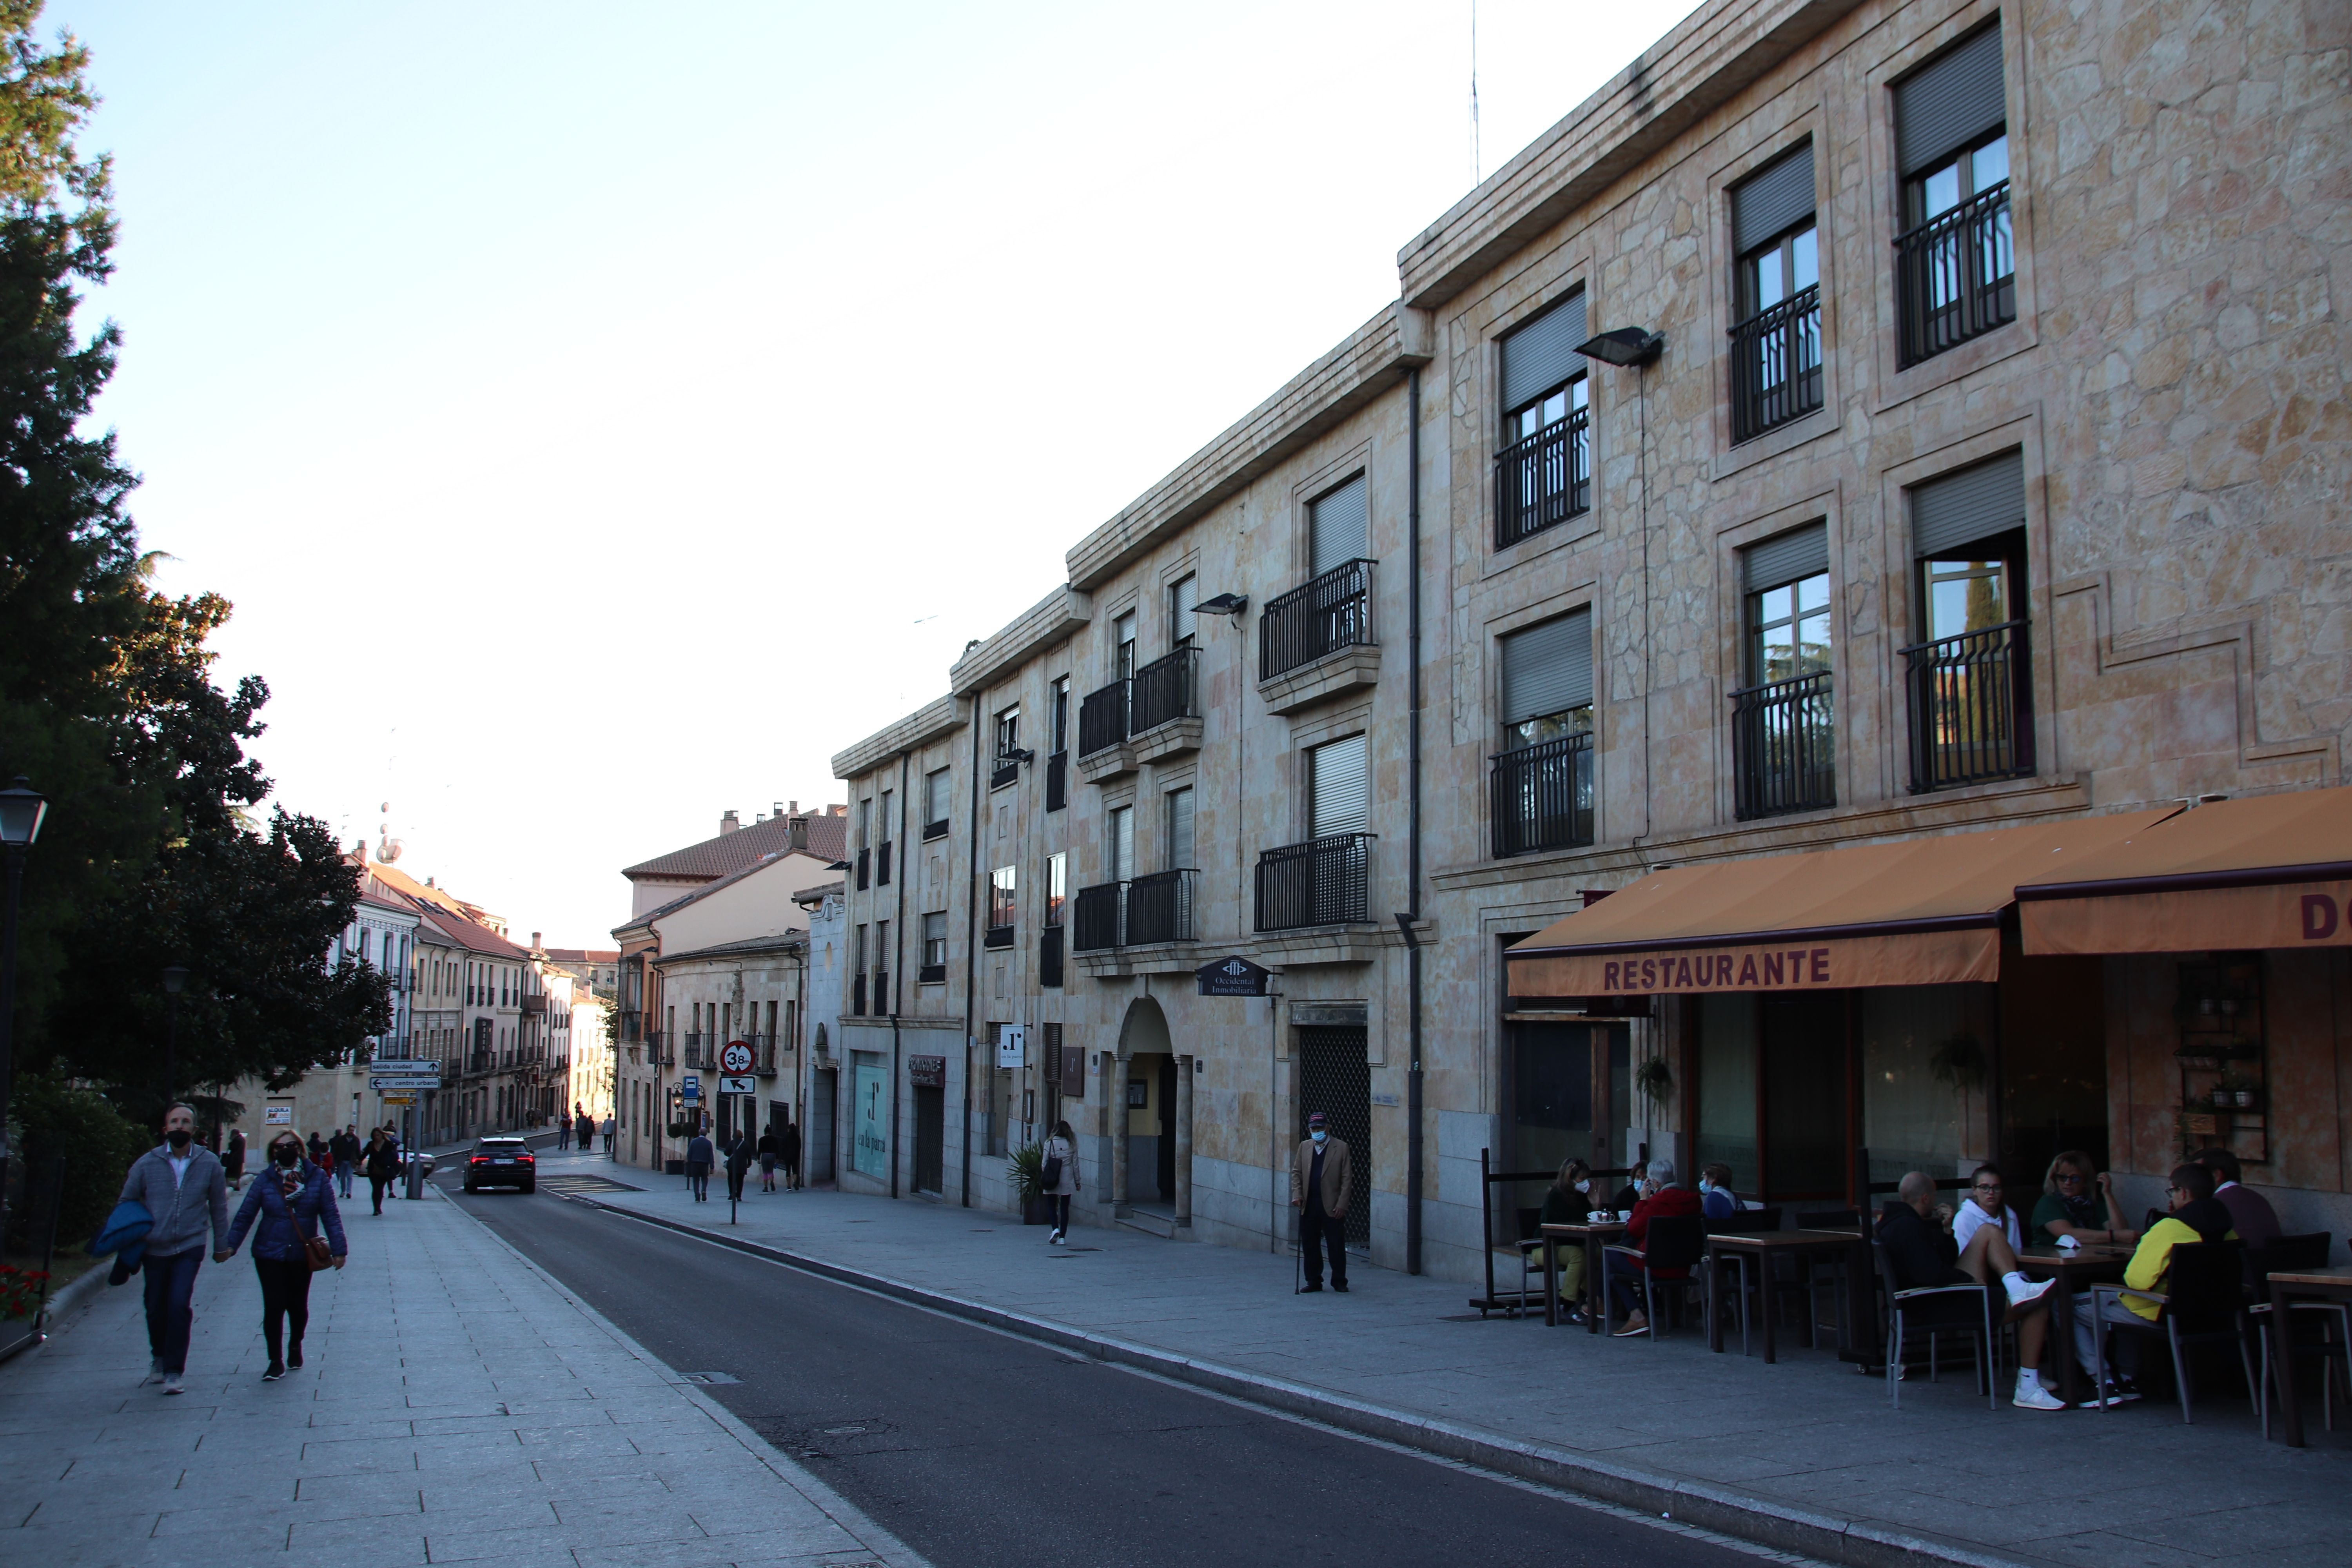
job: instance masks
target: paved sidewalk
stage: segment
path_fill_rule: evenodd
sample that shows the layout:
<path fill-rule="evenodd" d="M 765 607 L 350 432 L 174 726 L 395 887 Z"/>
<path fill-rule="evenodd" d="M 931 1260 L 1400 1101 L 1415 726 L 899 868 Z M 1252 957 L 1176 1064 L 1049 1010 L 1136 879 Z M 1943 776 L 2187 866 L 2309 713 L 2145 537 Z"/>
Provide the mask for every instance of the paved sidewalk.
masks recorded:
<path fill-rule="evenodd" d="M 718 1568 L 719 1564 L 919 1565 L 920 1560 L 437 1194 L 350 1217 L 353 1258 L 345 1270 L 315 1278 L 305 1369 L 265 1385 L 258 1286 L 245 1256 L 201 1273 L 186 1394 L 172 1398 L 140 1384 L 149 1359 L 137 1284 L 110 1290 L 48 1343 L 0 1373 L 0 1562 L 52 1568 L 266 1562 L 279 1556 L 381 1566 L 485 1561 L 502 1568 Z"/>
<path fill-rule="evenodd" d="M 814 1193 L 760 1194 L 753 1181 L 732 1228 L 719 1182 L 707 1205 L 688 1202 L 683 1183 L 596 1158 L 541 1160 L 542 1193 L 580 1184 L 582 1196 L 874 1279 L 972 1316 L 1005 1315 L 1213 1387 L 1255 1387 L 1283 1408 L 1325 1411 L 1340 1424 L 1656 1509 L 1664 1488 L 1675 1518 L 1844 1561 L 1948 1560 L 2157 1568 L 2260 1563 L 2265 1568 L 2332 1568 L 2344 1560 L 2352 1436 L 2317 1431 L 2303 1452 L 2263 1441 L 2244 1396 L 2212 1382 L 2192 1431 L 2181 1427 L 2177 1404 L 2152 1399 L 2111 1413 L 1989 1410 L 1968 1372 L 1906 1384 L 1901 1411 L 1890 1411 L 1884 1384 L 1821 1352 L 1783 1345 L 1780 1364 L 1708 1352 L 1696 1330 L 1652 1345 L 1467 1313 L 1465 1287 L 1359 1266 L 1349 1295 L 1293 1296 L 1291 1258 L 1087 1227 L 1074 1228 L 1066 1253 L 1011 1216 L 933 1204 Z"/>

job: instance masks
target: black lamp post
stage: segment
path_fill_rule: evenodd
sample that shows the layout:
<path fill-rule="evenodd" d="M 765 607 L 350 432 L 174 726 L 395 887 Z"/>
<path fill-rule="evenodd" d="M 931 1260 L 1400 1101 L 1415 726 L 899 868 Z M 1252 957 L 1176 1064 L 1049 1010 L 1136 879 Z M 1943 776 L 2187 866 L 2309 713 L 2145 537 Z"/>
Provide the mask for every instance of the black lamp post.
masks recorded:
<path fill-rule="evenodd" d="M 27 779 L 18 775 L 8 789 L 0 790 L 0 848 L 5 850 L 5 895 L 0 895 L 0 1185 L 4 1185 L 8 1155 L 7 1116 L 13 1080 L 13 1017 L 16 962 L 18 910 L 24 865 L 28 849 L 36 841 L 46 814 L 47 800 L 30 787 Z"/>
<path fill-rule="evenodd" d="M 176 1095 L 176 1015 L 180 995 L 190 973 L 184 966 L 172 965 L 161 970 L 161 982 L 166 996 L 167 1018 L 167 1038 L 164 1063 L 164 1091 L 167 1103 Z"/>

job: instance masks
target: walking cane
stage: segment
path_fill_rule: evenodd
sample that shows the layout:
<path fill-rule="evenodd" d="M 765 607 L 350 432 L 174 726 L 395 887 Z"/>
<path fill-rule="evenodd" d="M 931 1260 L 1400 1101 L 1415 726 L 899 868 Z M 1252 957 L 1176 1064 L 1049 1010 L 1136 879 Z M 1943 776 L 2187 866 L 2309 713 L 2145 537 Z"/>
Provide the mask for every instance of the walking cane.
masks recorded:
<path fill-rule="evenodd" d="M 1303 1207 L 1294 1216 L 1294 1240 L 1295 1275 L 1294 1294 L 1303 1293 L 1304 1276 L 1303 1269 Z"/>

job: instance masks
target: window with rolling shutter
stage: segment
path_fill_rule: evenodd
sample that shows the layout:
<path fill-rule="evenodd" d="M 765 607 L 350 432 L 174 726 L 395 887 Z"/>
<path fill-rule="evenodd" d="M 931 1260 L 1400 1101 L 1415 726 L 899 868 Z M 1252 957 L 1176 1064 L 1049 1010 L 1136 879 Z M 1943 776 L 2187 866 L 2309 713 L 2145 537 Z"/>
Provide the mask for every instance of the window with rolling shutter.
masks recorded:
<path fill-rule="evenodd" d="M 1507 414 L 1514 414 L 1584 373 L 1584 363 L 1575 349 L 1586 340 L 1586 294 L 1580 289 L 1545 314 L 1510 332 L 1502 342 L 1503 405 Z"/>
<path fill-rule="evenodd" d="M 1813 147 L 1809 141 L 1733 189 L 1732 201 L 1738 322 L 1731 331 L 1733 441 L 1744 441 L 1822 406 L 1818 237 L 1815 223 Z"/>
<path fill-rule="evenodd" d="M 1197 576 L 1188 574 L 1170 588 L 1171 647 L 1181 647 L 1194 643 L 1197 633 Z"/>
<path fill-rule="evenodd" d="M 1914 554 L 1920 559 L 1934 559 L 2025 525 L 2025 504 L 2021 451 L 2012 451 L 1913 488 L 1910 492 Z"/>
<path fill-rule="evenodd" d="M 2006 121 L 2000 28 L 1997 21 L 1904 78 L 1894 89 L 1899 174 L 1906 180 L 2000 128 Z"/>
<path fill-rule="evenodd" d="M 1367 736 L 1360 734 L 1318 745 L 1308 752 L 1310 803 L 1310 837 L 1318 839 L 1336 835 L 1369 833 L 1369 777 Z"/>
<path fill-rule="evenodd" d="M 1110 862 L 1110 881 L 1130 880 L 1135 874 L 1133 814 L 1132 806 L 1121 806 L 1111 810 L 1108 847 Z"/>
<path fill-rule="evenodd" d="M 1592 696 L 1591 610 L 1581 608 L 1558 619 L 1507 636 L 1500 642 L 1501 717 L 1506 746 L 1525 746 L 1590 730 Z"/>
<path fill-rule="evenodd" d="M 923 837 L 927 839 L 945 835 L 949 825 L 951 769 L 940 769 L 927 774 L 924 783 L 925 824 Z"/>
<path fill-rule="evenodd" d="M 1370 558 L 1366 477 L 1360 473 L 1310 503 L 1310 575 L 1318 577 L 1352 560 Z"/>
<path fill-rule="evenodd" d="M 1955 46 L 1894 86 L 1894 108 L 1905 231 L 1897 240 L 1898 365 L 1906 368 L 2016 319 L 2016 266 L 2000 31 L 1997 22 Z"/>
<path fill-rule="evenodd" d="M 1195 868 L 1194 794 L 1191 787 L 1169 792 L 1167 798 L 1168 869 Z"/>
<path fill-rule="evenodd" d="M 1591 474 L 1589 381 L 1577 345 L 1586 340 L 1586 296 L 1581 289 L 1541 316 L 1507 334 L 1500 342 L 1504 416 L 1495 468 L 1496 547 L 1503 549 L 1591 509 Z"/>

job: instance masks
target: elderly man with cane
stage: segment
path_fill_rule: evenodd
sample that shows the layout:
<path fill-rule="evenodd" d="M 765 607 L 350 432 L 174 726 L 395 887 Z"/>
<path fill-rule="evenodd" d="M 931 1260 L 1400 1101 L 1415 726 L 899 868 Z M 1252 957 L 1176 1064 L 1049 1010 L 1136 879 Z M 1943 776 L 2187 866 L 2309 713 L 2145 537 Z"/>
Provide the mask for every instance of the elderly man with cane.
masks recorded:
<path fill-rule="evenodd" d="M 1330 1135 L 1327 1115 L 1318 1110 L 1308 1117 L 1308 1136 L 1298 1146 L 1291 1176 L 1291 1205 L 1299 1210 L 1299 1256 L 1307 1278 L 1300 1293 L 1321 1291 L 1327 1244 L 1334 1291 L 1347 1293 L 1345 1217 L 1351 1189 L 1351 1155 L 1346 1142 Z"/>

